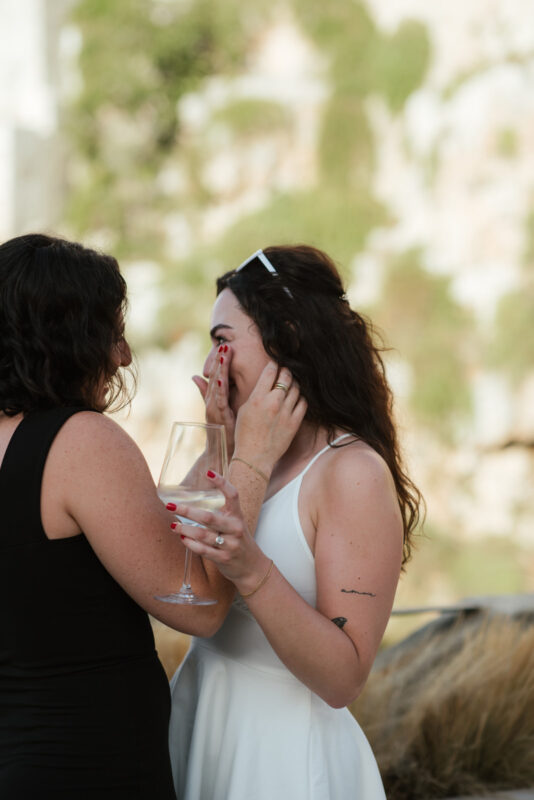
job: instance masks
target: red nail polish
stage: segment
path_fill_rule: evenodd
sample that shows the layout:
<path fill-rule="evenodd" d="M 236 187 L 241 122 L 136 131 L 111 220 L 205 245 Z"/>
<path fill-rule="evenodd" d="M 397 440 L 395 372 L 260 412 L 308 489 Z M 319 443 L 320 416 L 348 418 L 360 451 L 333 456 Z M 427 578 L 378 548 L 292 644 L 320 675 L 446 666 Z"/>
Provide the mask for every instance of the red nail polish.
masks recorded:
<path fill-rule="evenodd" d="M 223 345 L 221 345 L 218 349 L 219 354 L 220 353 L 223 352 Z"/>
<path fill-rule="evenodd" d="M 166 509 L 171 511 L 175 511 L 177 507 L 175 503 L 170 502 L 166 504 Z"/>
<path fill-rule="evenodd" d="M 185 539 L 185 535 L 181 534 L 180 533 L 180 537 L 183 541 Z"/>
<path fill-rule="evenodd" d="M 212 470 L 208 470 L 207 472 L 207 476 L 210 478 L 215 478 L 215 474 Z"/>
<path fill-rule="evenodd" d="M 173 530 L 175 530 L 177 526 L 177 524 L 176 522 L 172 522 L 170 525 L 170 528 Z"/>
<path fill-rule="evenodd" d="M 217 380 L 217 383 L 219 387 L 222 386 L 222 382 L 219 380 Z"/>
<path fill-rule="evenodd" d="M 226 353 L 228 351 L 228 347 L 226 344 L 224 347 L 224 352 Z"/>
<path fill-rule="evenodd" d="M 221 355 L 220 360 L 220 364 L 223 364 L 224 363 L 224 359 Z"/>

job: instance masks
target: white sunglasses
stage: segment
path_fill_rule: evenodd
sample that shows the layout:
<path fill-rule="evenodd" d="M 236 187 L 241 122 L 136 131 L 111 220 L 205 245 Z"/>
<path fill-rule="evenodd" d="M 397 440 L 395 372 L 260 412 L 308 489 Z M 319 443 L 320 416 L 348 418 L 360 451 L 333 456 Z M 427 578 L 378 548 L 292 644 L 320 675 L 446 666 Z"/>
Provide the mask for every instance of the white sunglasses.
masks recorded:
<path fill-rule="evenodd" d="M 235 271 L 237 273 L 254 260 L 258 259 L 269 272 L 274 276 L 278 276 L 278 273 L 261 248 L 259 249 L 237 267 Z M 291 292 L 287 287 L 283 286 L 284 291 L 292 298 L 293 296 Z"/>

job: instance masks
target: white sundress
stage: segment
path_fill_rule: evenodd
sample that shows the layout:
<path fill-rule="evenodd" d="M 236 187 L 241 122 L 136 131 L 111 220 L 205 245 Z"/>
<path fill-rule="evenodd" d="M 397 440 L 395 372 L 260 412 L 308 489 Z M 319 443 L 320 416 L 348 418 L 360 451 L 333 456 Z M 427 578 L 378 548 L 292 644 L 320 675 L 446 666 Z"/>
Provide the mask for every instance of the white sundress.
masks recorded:
<path fill-rule="evenodd" d="M 279 659 L 241 597 L 237 595 L 225 621 L 217 633 L 209 639 L 194 638 L 189 652 L 171 682 L 172 706 L 170 729 L 170 753 L 176 792 L 178 800 L 365 800 L 386 800 L 377 764 L 369 744 L 359 725 L 347 709 L 333 709 L 295 677 Z M 316 586 L 314 558 L 303 533 L 298 514 L 298 495 L 304 475 L 326 448 L 317 453 L 300 474 L 263 504 L 255 537 L 260 547 L 297 591 L 310 605 L 315 606 Z"/>

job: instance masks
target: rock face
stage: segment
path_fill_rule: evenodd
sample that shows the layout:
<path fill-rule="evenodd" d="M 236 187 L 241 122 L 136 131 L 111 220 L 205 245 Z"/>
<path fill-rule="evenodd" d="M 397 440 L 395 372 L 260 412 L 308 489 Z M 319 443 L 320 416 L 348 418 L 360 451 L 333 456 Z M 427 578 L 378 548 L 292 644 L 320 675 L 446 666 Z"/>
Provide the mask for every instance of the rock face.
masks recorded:
<path fill-rule="evenodd" d="M 433 4 L 422 0 L 370 0 L 356 5 L 368 39 L 347 39 L 336 47 L 314 26 L 299 0 L 289 0 L 265 20 L 259 15 L 246 60 L 246 68 L 231 75 L 212 75 L 177 104 L 181 135 L 174 154 L 163 163 L 154 181 L 173 207 L 160 215 L 161 260 L 214 264 L 217 272 L 272 238 L 312 239 L 347 266 L 352 303 L 375 316 L 396 352 L 388 361 L 409 464 L 427 499 L 429 531 L 456 543 L 483 542 L 489 559 L 494 543 L 506 537 L 512 552 L 525 552 L 519 572 L 496 588 L 525 590 L 532 572 L 528 564 L 534 545 L 534 445 L 534 241 L 534 9 L 530 0 L 478 0 Z M 58 156 L 58 103 L 72 88 L 77 73 L 66 65 L 80 45 L 80 33 L 60 25 L 69 3 L 40 0 L 0 1 L 4 31 L 10 32 L 0 55 L 0 232 L 3 238 L 28 229 L 58 227 L 63 187 Z M 201 417 L 202 410 L 189 383 L 190 372 L 201 372 L 205 338 L 181 332 L 166 352 L 156 346 L 169 291 L 157 289 L 165 270 L 157 259 L 124 265 L 132 287 L 132 333 L 140 342 L 140 392 L 126 425 L 148 453 L 154 475 L 158 471 L 171 419 Z M 124 153 L 148 132 L 140 124 L 134 128 L 108 109 L 104 120 L 109 137 L 107 153 Z M 467 592 L 477 569 L 458 584 L 422 578 L 420 601 L 445 601 Z M 191 298 L 191 321 L 207 328 L 208 304 L 188 287 L 181 294 Z M 88 230 L 85 238 L 104 247 L 116 245 L 113 231 Z M 341 199 L 340 206 L 316 219 L 315 208 L 328 193 Z M 350 114 L 339 102 L 351 79 L 356 87 Z M 417 78 L 406 76 L 412 50 L 421 50 Z M 491 569 L 473 591 L 490 592 Z M 188 204 L 194 186 L 201 188 L 202 198 Z M 405 92 L 395 92 L 395 70 Z M 344 57 L 355 71 L 344 70 Z"/>

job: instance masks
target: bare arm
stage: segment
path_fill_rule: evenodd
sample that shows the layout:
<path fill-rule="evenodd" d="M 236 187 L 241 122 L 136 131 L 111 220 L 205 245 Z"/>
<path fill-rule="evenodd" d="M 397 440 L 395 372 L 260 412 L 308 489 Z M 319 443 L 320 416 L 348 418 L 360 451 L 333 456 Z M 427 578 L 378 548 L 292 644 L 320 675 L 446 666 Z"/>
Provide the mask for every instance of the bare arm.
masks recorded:
<path fill-rule="evenodd" d="M 402 553 L 402 523 L 391 477 L 386 467 L 376 454 L 344 448 L 332 454 L 322 466 L 317 484 L 315 508 L 311 509 L 316 525 L 315 559 L 317 580 L 317 607 L 313 608 L 303 600 L 275 567 L 267 581 L 246 601 L 279 657 L 298 678 L 332 706 L 341 707 L 352 701 L 362 689 L 375 656 L 389 616 L 399 575 Z M 214 559 L 243 594 L 252 591 L 267 573 L 270 562 L 244 530 L 230 535 L 224 549 L 218 552 L 191 538 L 187 540 L 189 547 Z M 189 528 L 188 533 L 201 541 L 202 535 L 194 534 Z"/>
<path fill-rule="evenodd" d="M 169 626 L 196 635 L 209 636 L 219 627 L 232 600 L 235 589 L 210 562 L 205 566 L 201 559 L 193 559 L 193 582 L 198 591 L 218 598 L 217 605 L 205 607 L 184 607 L 166 604 L 154 599 L 155 595 L 164 594 L 179 586 L 183 572 L 185 550 L 179 535 L 170 531 L 171 518 L 159 499 L 145 459 L 131 438 L 109 418 L 90 412 L 82 412 L 71 417 L 60 431 L 51 449 L 49 470 L 50 486 L 62 487 L 58 502 L 85 535 L 106 569 L 145 610 Z M 276 365 L 266 368 L 256 402 L 260 403 L 264 425 L 258 425 L 240 438 L 241 445 L 249 456 L 261 454 L 265 468 L 269 469 L 286 449 L 298 426 L 305 409 L 294 396 L 291 400 L 271 390 Z M 251 480 L 246 470 L 236 470 L 235 479 L 243 495 L 248 519 L 254 526 L 265 491 L 264 482 Z M 227 491 L 231 494 L 235 491 L 230 486 Z"/>
<path fill-rule="evenodd" d="M 144 458 L 132 439 L 115 423 L 105 416 L 89 412 L 82 412 L 71 417 L 60 431 L 51 449 L 45 473 L 48 487 L 62 487 L 58 502 L 85 535 L 102 564 L 131 597 L 148 612 L 166 624 L 189 633 L 208 635 L 218 626 L 217 606 L 192 608 L 168 605 L 154 599 L 154 595 L 167 593 L 180 585 L 185 551 L 179 536 L 172 533 L 169 526 L 172 519 L 157 496 L 155 486 Z M 194 585 L 204 592 L 218 591 L 196 558 Z"/>

